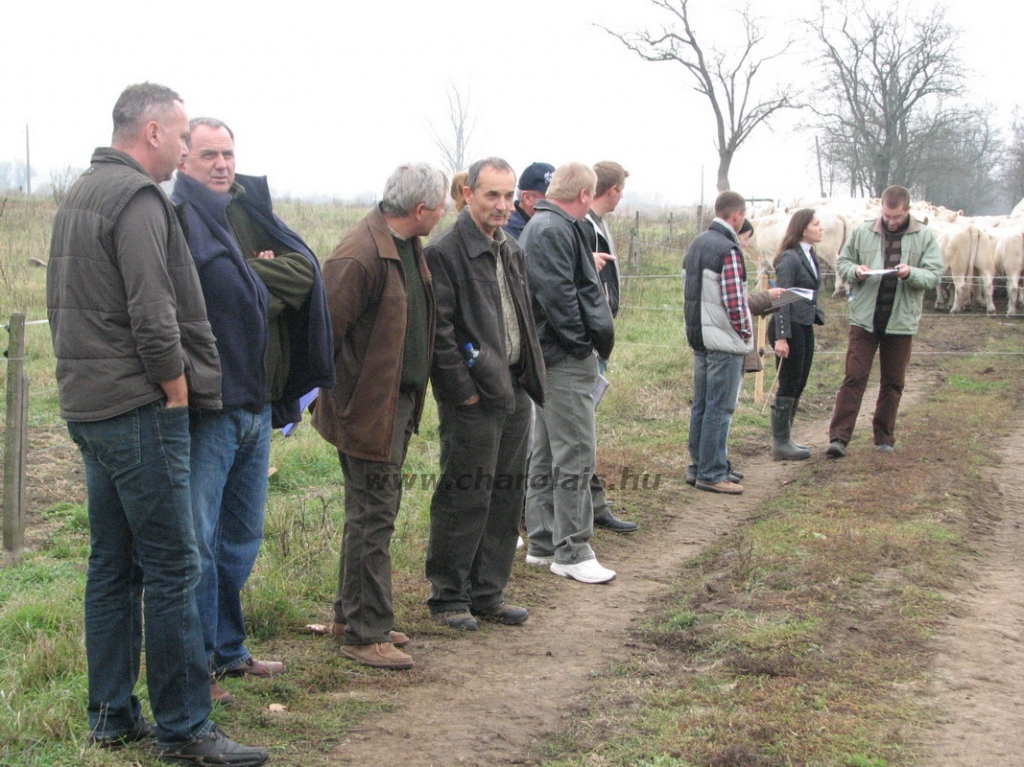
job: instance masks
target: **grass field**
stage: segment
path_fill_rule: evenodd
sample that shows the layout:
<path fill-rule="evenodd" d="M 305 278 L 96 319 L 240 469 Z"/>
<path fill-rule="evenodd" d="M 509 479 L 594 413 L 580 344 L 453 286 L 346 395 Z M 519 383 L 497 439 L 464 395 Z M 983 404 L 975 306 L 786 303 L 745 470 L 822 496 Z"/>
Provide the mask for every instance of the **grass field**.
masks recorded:
<path fill-rule="evenodd" d="M 912 690 L 929 672 L 925 640 L 951 608 L 943 593 L 968 556 L 972 498 L 993 439 L 1011 426 L 1003 414 L 1024 396 L 1021 356 L 1010 354 L 996 358 L 970 355 L 926 358 L 944 382 L 900 424 L 911 470 L 881 476 L 856 463 L 840 474 L 820 464 L 807 467 L 790 491 L 759 510 L 755 521 L 680 571 L 672 597 L 636 636 L 678 659 L 678 670 L 650 669 L 636 659 L 593 687 L 593 695 L 620 725 L 597 741 L 584 720 L 548 746 L 549 765 L 642 765 L 649 767 L 804 764 L 867 767 L 915 763 L 907 739 L 923 719 Z M 26 359 L 32 387 L 29 460 L 32 546 L 20 564 L 0 570 L 0 764 L 19 767 L 123 764 L 126 758 L 87 747 L 81 605 L 89 540 L 80 463 L 57 416 L 52 353 L 45 324 L 29 327 Z M 287 440 L 275 434 L 265 544 L 244 598 L 254 652 L 304 657 L 313 672 L 272 682 L 216 718 L 241 740 L 276 743 L 275 764 L 309 764 L 307 754 L 336 742 L 375 706 L 343 693 L 358 683 L 325 656 L 328 648 L 295 642 L 297 627 L 330 619 L 342 521 L 342 484 L 336 453 L 306 424 Z M 679 477 L 684 470 L 692 371 L 683 329 L 680 263 L 695 226 L 675 218 L 671 239 L 665 219 L 642 220 L 632 264 L 622 254 L 625 275 L 613 367 L 615 384 L 600 407 L 601 464 L 614 476 L 620 471 Z M 22 310 L 30 320 L 45 319 L 45 270 L 26 265 L 47 255 L 52 202 L 11 198 L 0 216 L 0 319 Z M 414 485 L 406 491 L 392 547 L 397 618 L 406 631 L 451 642 L 426 616 L 423 568 L 430 490 Z M 830 323 L 820 331 L 816 363 L 802 405 L 812 416 L 828 413 L 841 374 L 845 335 L 842 301 L 830 302 Z M 1020 326 L 971 317 L 960 327 L 935 322 L 933 349 L 1020 352 Z M 323 257 L 364 211 L 291 202 L 278 212 Z M 749 381 L 734 423 L 730 448 L 738 457 L 765 450 L 769 418 L 753 403 Z M 431 475 L 438 465 L 437 417 L 430 397 L 420 434 L 413 439 L 405 471 Z M 283 724 L 266 714 L 268 700 L 285 702 L 295 714 Z M 617 497 L 643 518 L 646 495 L 627 491 Z M 147 753 L 131 751 L 137 764 L 156 763 Z M 859 637 L 845 629 L 854 614 Z"/>

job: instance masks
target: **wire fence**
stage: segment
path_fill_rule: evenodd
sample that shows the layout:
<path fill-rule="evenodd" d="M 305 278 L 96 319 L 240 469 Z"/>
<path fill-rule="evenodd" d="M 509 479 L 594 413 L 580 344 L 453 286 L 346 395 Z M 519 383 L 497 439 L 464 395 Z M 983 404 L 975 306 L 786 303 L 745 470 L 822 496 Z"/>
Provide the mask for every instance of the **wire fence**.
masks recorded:
<path fill-rule="evenodd" d="M 59 389 L 53 387 L 31 392 L 24 368 L 26 359 L 24 334 L 26 327 L 48 325 L 47 319 L 25 321 L 23 314 L 12 316 L 6 327 L 10 334 L 10 343 L 6 354 L 8 366 L 6 399 L 7 403 L 4 453 L 3 544 L 5 557 L 19 557 L 24 545 L 26 471 L 33 460 L 74 448 L 75 444 L 67 438 L 31 449 L 28 425 L 29 403 L 55 398 Z M 679 343 L 652 343 L 636 341 L 619 341 L 617 346 L 684 351 L 689 348 L 683 335 L 683 299 L 682 258 L 692 234 L 673 234 L 673 221 L 669 220 L 667 236 L 652 237 L 641 228 L 640 217 L 637 213 L 628 229 L 620 228 L 612 233 L 617 242 L 628 242 L 627 257 L 619 273 L 624 286 L 619 317 L 644 313 L 671 313 L 679 316 Z M 635 286 L 647 281 L 653 282 L 676 279 L 679 288 L 673 290 L 668 302 L 657 305 L 630 303 L 629 296 Z M 641 269 L 646 256 L 680 254 L 680 271 L 676 273 L 642 274 Z M 959 357 L 978 356 L 1007 357 L 1024 355 L 1024 351 L 932 351 L 916 350 L 914 355 Z M 1005 275 L 996 275 L 994 279 L 980 276 L 971 276 L 958 280 L 967 287 L 983 286 L 1006 287 L 1011 283 Z M 977 313 L 957 314 L 928 312 L 921 319 L 925 321 L 956 321 L 961 318 L 980 317 Z M 822 277 L 835 282 L 836 272 L 831 269 L 822 269 Z M 834 355 L 845 354 L 845 350 L 817 350 L 815 354 Z M 831 311 L 830 317 L 840 319 L 848 317 L 848 313 Z M 953 278 L 946 274 L 940 283 L 945 286 L 954 284 Z M 1015 311 L 1001 316 L 1011 318 L 1024 317 Z"/>

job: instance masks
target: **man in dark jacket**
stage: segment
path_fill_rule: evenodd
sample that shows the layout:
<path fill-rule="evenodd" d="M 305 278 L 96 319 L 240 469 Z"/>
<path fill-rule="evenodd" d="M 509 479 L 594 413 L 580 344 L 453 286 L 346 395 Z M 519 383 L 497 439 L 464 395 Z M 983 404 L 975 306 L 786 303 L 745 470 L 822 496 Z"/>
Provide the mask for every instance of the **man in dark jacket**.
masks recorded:
<path fill-rule="evenodd" d="M 285 670 L 282 662 L 255 660 L 247 650 L 240 594 L 254 566 L 263 535 L 273 412 L 289 414 L 288 421 L 298 419 L 297 398 L 314 388 L 334 385 L 330 327 L 318 262 L 304 241 L 273 214 L 266 178 L 236 175 L 233 133 L 227 125 L 210 117 L 191 120 L 190 153 L 179 169 L 172 197 L 186 216 L 190 249 L 195 262 L 223 367 L 222 409 L 193 409 L 191 416 L 191 447 L 192 501 L 203 573 L 197 592 L 206 648 L 214 675 L 267 677 Z M 231 696 L 214 681 L 211 689 L 215 702 L 226 703 Z"/>
<path fill-rule="evenodd" d="M 588 583 L 605 583 L 615 578 L 615 572 L 600 565 L 589 543 L 593 530 L 593 508 L 589 484 L 596 456 L 593 390 L 598 378 L 598 357 L 608 359 L 615 339 L 611 312 L 596 271 L 593 255 L 577 222 L 589 211 L 597 181 L 594 172 L 583 164 L 570 163 L 555 170 L 545 200 L 538 203 L 535 214 L 524 231 L 522 239 L 534 301 L 533 310 L 548 372 L 545 407 L 537 410 L 526 512 L 529 539 L 528 564 L 549 566 L 553 573 Z"/>
<path fill-rule="evenodd" d="M 414 659 L 397 649 L 409 643 L 406 634 L 393 630 L 390 545 L 402 492 L 401 471 L 411 435 L 418 428 L 429 378 L 434 339 L 435 307 L 431 275 L 422 254 L 421 238 L 429 234 L 444 214 L 447 197 L 447 182 L 443 173 L 425 164 L 401 165 L 386 182 L 381 204 L 347 233 L 323 266 L 333 329 L 338 388 L 320 395 L 313 414 L 313 424 L 322 437 L 336 447 L 345 479 L 345 520 L 332 634 L 343 637 L 342 655 L 372 667 L 410 669 Z"/>
<path fill-rule="evenodd" d="M 687 338 L 694 355 L 694 389 L 689 436 L 690 471 L 697 489 L 730 494 L 743 493 L 743 487 L 730 478 L 727 439 L 742 380 L 744 356 L 753 348 L 753 325 L 748 303 L 745 266 L 737 234 L 745 219 L 745 199 L 736 192 L 725 191 L 715 201 L 715 218 L 709 228 L 694 239 L 684 259 L 684 307 Z"/>
<path fill-rule="evenodd" d="M 595 195 L 588 213 L 579 223 L 582 232 L 593 253 L 598 272 L 613 318 L 617 316 L 619 305 L 620 284 L 615 245 L 604 218 L 615 210 L 623 196 L 625 181 L 629 174 L 619 163 L 608 161 L 595 163 L 593 168 L 597 178 Z M 590 486 L 594 512 L 594 525 L 620 533 L 629 533 L 637 530 L 639 525 L 618 518 L 609 505 L 602 480 L 596 472 L 591 475 Z M 599 373 L 604 374 L 608 361 L 599 358 Z"/>
<path fill-rule="evenodd" d="M 514 209 L 507 223 L 502 227 L 505 232 L 518 239 L 526 225 L 534 213 L 536 203 L 544 198 L 553 173 L 555 169 L 553 165 L 541 162 L 534 162 L 525 169 L 518 180 L 519 197 L 514 204 Z"/>
<path fill-rule="evenodd" d="M 127 87 L 115 104 L 112 148 L 96 149 L 92 164 L 65 197 L 55 219 L 47 281 L 47 304 L 55 352 L 61 413 L 85 461 L 91 544 L 85 600 L 85 641 L 88 670 L 90 737 L 99 747 L 115 747 L 152 737 L 155 729 L 142 718 L 140 701 L 133 693 L 139 674 L 144 615 L 149 694 L 161 760 L 209 764 L 258 765 L 267 760 L 267 750 L 235 744 L 208 719 L 211 708 L 209 677 L 194 589 L 201 573 L 189 495 L 189 407 L 219 408 L 221 380 L 218 356 L 196 272 L 176 212 L 160 188 L 187 154 L 188 119 L 179 96 L 164 86 L 147 83 Z"/>
<path fill-rule="evenodd" d="M 525 488 L 532 400 L 543 403 L 544 365 L 531 312 L 531 299 L 521 247 L 502 230 L 512 210 L 516 176 L 506 161 L 493 157 L 475 162 L 470 168 L 464 193 L 468 204 L 451 228 L 430 243 L 425 252 L 433 276 L 437 303 L 437 327 L 431 381 L 439 412 L 442 474 L 431 502 L 431 526 L 425 573 L 433 586 L 428 603 L 432 617 L 456 630 L 477 630 L 477 616 L 508 625 L 520 624 L 528 618 L 528 610 L 505 603 L 503 593 L 512 569 Z"/>

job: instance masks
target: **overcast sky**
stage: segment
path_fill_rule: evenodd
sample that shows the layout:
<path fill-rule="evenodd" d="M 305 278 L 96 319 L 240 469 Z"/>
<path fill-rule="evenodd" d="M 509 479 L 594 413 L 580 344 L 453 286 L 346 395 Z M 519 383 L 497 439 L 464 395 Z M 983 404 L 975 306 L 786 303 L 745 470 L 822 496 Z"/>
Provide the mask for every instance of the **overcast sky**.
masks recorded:
<path fill-rule="evenodd" d="M 48 181 L 51 168 L 86 167 L 93 147 L 110 145 L 110 110 L 124 85 L 149 79 L 181 92 L 190 116 L 213 116 L 227 121 L 235 131 L 239 172 L 268 175 L 276 195 L 349 197 L 378 194 L 394 165 L 406 160 L 440 163 L 428 120 L 443 132 L 446 82 L 451 79 L 469 94 L 477 123 L 471 147 L 474 157 L 497 153 L 519 170 L 531 162 L 618 160 L 632 173 L 626 188 L 652 202 L 687 204 L 714 197 L 717 162 L 713 120 L 706 98 L 694 92 L 688 75 L 679 64 L 643 62 L 594 24 L 625 30 L 658 25 L 666 16 L 645 0 L 519 0 L 513 3 L 388 0 L 355 3 L 294 1 L 270 3 L 209 0 L 199 3 L 156 5 L 107 0 L 88 3 L 48 0 L 8 0 L 3 11 L 4 61 L 0 71 L 0 161 L 25 159 L 25 124 L 29 124 L 35 187 Z M 994 0 L 952 0 L 948 20 L 962 30 L 961 51 L 973 100 L 997 105 L 998 125 L 1008 125 L 1012 108 L 1020 100 L 1024 52 L 1011 4 Z M 792 201 L 817 189 L 812 133 L 798 129 L 806 114 L 791 112 L 774 121 L 774 130 L 760 128 L 733 160 L 732 186 L 746 195 Z M 703 45 L 727 47 L 737 32 L 734 13 L 709 0 L 692 0 L 695 31 Z M 815 0 L 752 0 L 751 6 L 780 38 L 800 31 L 793 20 L 815 12 Z M 774 77 L 811 78 L 809 45 L 798 46 L 762 86 L 771 87 Z"/>

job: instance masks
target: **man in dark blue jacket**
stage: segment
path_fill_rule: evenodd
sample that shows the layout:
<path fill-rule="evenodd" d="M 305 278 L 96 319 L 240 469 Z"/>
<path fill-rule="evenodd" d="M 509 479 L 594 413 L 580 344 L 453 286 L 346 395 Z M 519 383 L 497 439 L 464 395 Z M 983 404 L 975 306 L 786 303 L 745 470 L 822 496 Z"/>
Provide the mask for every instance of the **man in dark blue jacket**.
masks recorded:
<path fill-rule="evenodd" d="M 191 120 L 190 155 L 180 166 L 172 199 L 182 205 L 188 226 L 189 246 L 196 264 L 222 364 L 222 409 L 191 412 L 191 465 L 193 510 L 202 564 L 202 576 L 197 592 L 206 648 L 214 675 L 267 677 L 285 670 L 282 662 L 254 660 L 246 647 L 240 593 L 252 570 L 262 539 L 272 427 L 299 420 L 298 397 L 319 386 L 333 386 L 334 378 L 330 324 L 318 262 L 306 244 L 273 214 L 266 178 L 236 176 L 233 134 L 225 124 L 209 117 Z M 216 702 L 226 703 L 231 697 L 214 681 L 211 692 Z"/>

